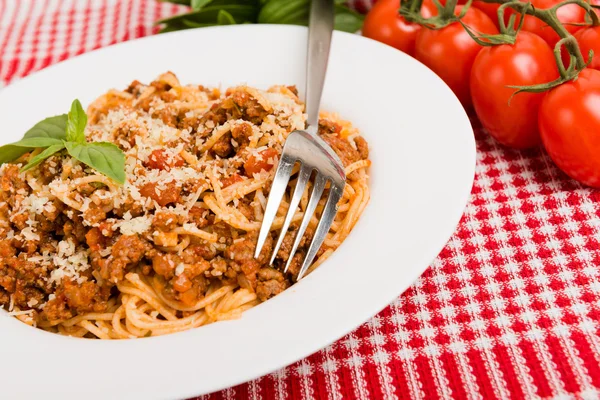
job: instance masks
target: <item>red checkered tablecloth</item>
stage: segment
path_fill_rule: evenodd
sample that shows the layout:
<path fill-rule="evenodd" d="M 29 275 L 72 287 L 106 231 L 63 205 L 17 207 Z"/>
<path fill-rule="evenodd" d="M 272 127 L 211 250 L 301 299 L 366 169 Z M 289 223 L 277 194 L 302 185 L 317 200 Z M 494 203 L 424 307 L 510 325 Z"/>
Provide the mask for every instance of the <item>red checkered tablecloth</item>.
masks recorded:
<path fill-rule="evenodd" d="M 297 363 L 254 381 L 213 394 L 210 398 L 294 399 L 393 398 L 519 399 L 526 398 L 600 399 L 600 191 L 584 188 L 561 173 L 541 150 L 514 151 L 501 147 L 486 135 L 475 121 L 477 141 L 477 169 L 472 195 L 461 223 L 443 251 L 417 282 L 382 312 L 334 344 Z M 155 19 L 180 12 L 183 8 L 150 0 L 0 0 L 0 87 L 51 64 L 93 49 L 151 34 Z M 354 0 L 357 9 L 367 9 L 371 0 Z"/>

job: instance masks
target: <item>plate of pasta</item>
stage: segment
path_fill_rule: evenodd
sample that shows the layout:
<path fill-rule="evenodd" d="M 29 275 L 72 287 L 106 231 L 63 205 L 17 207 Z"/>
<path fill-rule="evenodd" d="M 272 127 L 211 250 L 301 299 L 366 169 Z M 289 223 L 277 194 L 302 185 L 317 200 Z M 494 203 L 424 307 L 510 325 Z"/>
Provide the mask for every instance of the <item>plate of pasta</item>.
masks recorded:
<path fill-rule="evenodd" d="M 306 188 L 281 247 L 271 261 L 271 253 L 286 215 L 297 175 L 293 175 L 261 255 L 254 259 L 255 246 L 274 173 L 287 134 L 305 125 L 303 96 L 306 28 L 258 25 L 209 28 L 158 35 L 98 50 L 48 68 L 0 90 L 0 121 L 4 131 L 0 156 L 0 351 L 4 395 L 28 399 L 50 394 L 66 398 L 172 398 L 181 398 L 212 392 L 265 374 L 315 352 L 355 328 L 398 296 L 427 268 L 453 232 L 469 196 L 474 173 L 475 149 L 470 121 L 449 88 L 429 70 L 406 55 L 366 38 L 335 32 L 318 131 L 345 164 L 347 180 L 336 218 L 305 279 L 295 281 L 324 204 L 318 205 L 296 254 L 289 257 L 295 234 L 307 208 L 311 185 Z M 32 358 L 51 366 L 29 383 Z M 426 111 L 436 109 L 440 118 L 427 118 Z"/>

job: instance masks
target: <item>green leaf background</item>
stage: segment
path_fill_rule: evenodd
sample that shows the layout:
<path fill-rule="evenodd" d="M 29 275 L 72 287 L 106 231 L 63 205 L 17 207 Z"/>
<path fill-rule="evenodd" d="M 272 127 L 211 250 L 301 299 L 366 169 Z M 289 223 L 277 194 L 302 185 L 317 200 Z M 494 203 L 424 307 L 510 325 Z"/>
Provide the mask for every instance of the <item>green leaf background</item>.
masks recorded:
<path fill-rule="evenodd" d="M 309 16 L 310 0 L 180 0 L 170 0 L 170 2 L 192 6 L 192 11 L 164 19 L 156 22 L 162 26 L 161 32 L 170 32 L 185 29 L 206 27 L 220 25 L 257 23 L 307 25 Z M 364 17 L 360 14 L 344 6 L 345 0 L 335 0 L 335 29 L 353 33 L 361 29 Z"/>

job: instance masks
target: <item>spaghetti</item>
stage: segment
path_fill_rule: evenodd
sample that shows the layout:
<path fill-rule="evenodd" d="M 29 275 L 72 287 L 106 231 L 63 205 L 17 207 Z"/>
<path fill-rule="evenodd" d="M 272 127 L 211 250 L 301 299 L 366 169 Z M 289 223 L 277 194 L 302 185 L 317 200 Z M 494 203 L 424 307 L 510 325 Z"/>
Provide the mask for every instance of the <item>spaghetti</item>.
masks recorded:
<path fill-rule="evenodd" d="M 268 263 L 274 240 L 278 237 L 297 178 L 293 175 L 260 258 L 252 258 L 276 164 L 288 133 L 305 127 L 304 107 L 294 87 L 276 86 L 264 91 L 244 86 L 229 88 L 225 92 L 196 85 L 181 85 L 173 73 L 165 73 L 147 86 L 135 80 L 125 91 L 112 90 L 95 100 L 87 110 L 90 123 L 86 129 L 87 141 L 113 141 L 126 154 L 126 183 L 120 186 L 60 151 L 24 174 L 18 168 L 36 153 L 30 152 L 14 163 L 0 166 L 0 304 L 19 320 L 42 329 L 68 336 L 107 339 L 122 339 L 161 335 L 194 328 L 217 321 L 238 318 L 244 311 L 280 293 L 293 283 L 328 196 L 324 194 L 287 273 L 283 273 L 298 226 L 306 210 L 311 187 L 309 183 L 294 214 L 292 225 L 271 267 Z M 347 183 L 332 226 L 309 272 L 324 262 L 349 234 L 369 201 L 367 144 L 352 125 L 334 114 L 322 113 L 318 133 L 336 152 L 346 167 Z"/>

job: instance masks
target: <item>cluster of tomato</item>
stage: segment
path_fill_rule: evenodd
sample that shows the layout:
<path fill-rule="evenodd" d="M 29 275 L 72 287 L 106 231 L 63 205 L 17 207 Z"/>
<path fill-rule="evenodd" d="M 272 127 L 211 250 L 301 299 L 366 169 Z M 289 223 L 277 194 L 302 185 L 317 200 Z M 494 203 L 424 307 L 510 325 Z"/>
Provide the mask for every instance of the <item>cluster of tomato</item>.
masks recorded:
<path fill-rule="evenodd" d="M 557 16 L 565 28 L 576 37 L 586 60 L 590 49 L 594 51 L 593 61 L 575 79 L 543 93 L 516 92 L 511 86 L 528 86 L 550 82 L 560 77 L 553 50 L 560 37 L 554 30 L 533 16 L 526 16 L 515 43 L 484 47 L 472 39 L 460 23 L 455 22 L 435 31 L 407 21 L 399 13 L 399 0 L 378 0 L 365 19 L 363 35 L 390 45 L 414 57 L 430 68 L 447 83 L 467 110 L 474 109 L 485 129 L 502 144 L 519 149 L 537 146 L 542 143 L 551 157 L 560 168 L 574 179 L 593 187 L 600 187 L 600 27 L 585 27 L 586 11 L 576 4 L 567 4 L 558 9 Z M 472 31 L 485 34 L 498 34 L 498 12 L 499 5 L 475 0 L 461 20 Z M 436 14 L 437 9 L 431 0 L 424 0 L 421 9 L 421 16 L 428 18 Z M 562 0 L 529 0 L 535 8 L 551 8 Z M 463 6 L 457 6 L 457 16 Z M 569 57 L 565 52 L 566 66 Z M 513 10 L 506 10 L 505 17 Z"/>

